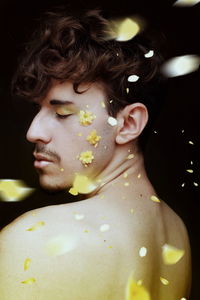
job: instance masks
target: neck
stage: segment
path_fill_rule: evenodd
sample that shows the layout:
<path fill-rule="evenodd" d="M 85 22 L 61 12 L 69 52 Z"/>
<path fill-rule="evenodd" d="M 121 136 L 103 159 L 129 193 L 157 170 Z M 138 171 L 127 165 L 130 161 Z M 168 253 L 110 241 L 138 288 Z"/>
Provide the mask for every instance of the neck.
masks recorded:
<path fill-rule="evenodd" d="M 126 146 L 123 145 L 118 147 L 115 152 L 113 158 L 109 164 L 98 177 L 100 183 L 99 187 L 89 196 L 91 197 L 112 191 L 113 190 L 118 190 L 121 185 L 127 182 L 131 183 L 131 186 L 135 188 L 135 191 L 140 185 L 140 187 L 145 184 L 151 185 L 146 173 L 144 162 L 143 154 L 136 147 L 128 145 Z M 128 188 L 127 191 L 128 193 Z"/>

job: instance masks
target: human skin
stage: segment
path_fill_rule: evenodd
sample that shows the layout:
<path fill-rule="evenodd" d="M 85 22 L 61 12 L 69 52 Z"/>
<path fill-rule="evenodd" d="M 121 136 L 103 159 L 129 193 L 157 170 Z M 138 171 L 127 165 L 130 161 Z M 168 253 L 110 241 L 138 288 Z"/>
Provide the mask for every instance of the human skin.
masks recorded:
<path fill-rule="evenodd" d="M 126 290 L 130 274 L 135 283 L 142 279 L 142 286 L 150 298 L 135 298 L 138 299 L 175 300 L 188 297 L 190 286 L 190 248 L 186 229 L 180 218 L 161 200 L 157 202 L 152 200 L 152 195 L 158 197 L 145 171 L 143 156 L 137 145 L 137 139 L 146 125 L 148 118 L 148 114 L 145 106 L 139 102 L 127 106 L 116 115 L 117 124 L 113 127 L 107 122 L 109 115 L 102 103 L 107 101 L 103 88 L 101 84 L 82 85 L 80 88 L 87 91 L 81 94 L 76 94 L 70 82 L 59 83 L 55 81 L 46 96 L 42 101 L 40 110 L 34 119 L 27 133 L 27 139 L 36 145 L 34 153 L 36 157 L 35 165 L 39 175 L 40 184 L 45 188 L 53 190 L 66 189 L 71 188 L 76 173 L 87 175 L 93 182 L 98 183 L 95 189 L 81 200 L 77 202 L 49 206 L 25 213 L 3 229 L 0 235 L 1 248 L 0 265 L 0 290 L 1 300 L 23 300 L 27 299 L 48 300 L 107 299 L 111 300 L 134 299 L 134 295 L 126 297 Z M 162 247 L 165 243 L 185 252 L 179 261 L 170 265 L 165 264 L 162 257 Z M 87 126 L 80 123 L 79 110 L 91 111 L 97 117 Z M 54 100 L 69 101 L 75 103 L 64 107 L 67 117 L 61 118 L 56 114 L 64 112 L 60 106 L 52 105 L 50 101 Z M 79 160 L 81 152 L 92 151 L 94 158 L 91 163 L 85 164 Z M 94 128 L 101 138 L 95 146 L 89 143 L 86 138 Z M 144 247 L 148 250 L 144 258 L 139 255 L 140 247 Z M 28 258 L 31 265 L 24 269 L 23 264 Z M 52 161 L 44 163 L 40 154 Z M 161 282 L 160 277 L 168 280 L 167 286 Z"/>

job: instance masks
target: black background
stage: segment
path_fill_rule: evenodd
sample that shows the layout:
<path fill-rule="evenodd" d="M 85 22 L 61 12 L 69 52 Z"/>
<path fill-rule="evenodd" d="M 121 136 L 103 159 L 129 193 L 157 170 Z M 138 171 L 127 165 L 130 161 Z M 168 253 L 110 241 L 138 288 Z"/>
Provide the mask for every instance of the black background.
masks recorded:
<path fill-rule="evenodd" d="M 114 17 L 135 14 L 141 15 L 147 21 L 148 27 L 159 31 L 159 35 L 165 40 L 164 49 L 166 58 L 188 54 L 199 54 L 200 46 L 199 40 L 200 32 L 200 4 L 190 7 L 172 7 L 173 1 L 164 1 L 146 0 L 114 2 L 89 0 L 85 1 L 78 0 L 74 1 L 9 1 L 1 1 L 0 8 L 0 105 L 0 179 L 23 179 L 28 186 L 35 187 L 36 191 L 26 200 L 14 203 L 0 202 L 0 227 L 4 226 L 24 212 L 33 208 L 70 201 L 63 192 L 57 195 L 48 194 L 39 188 L 36 175 L 33 170 L 31 153 L 33 148 L 25 139 L 25 133 L 29 123 L 30 116 L 28 107 L 15 105 L 11 100 L 9 87 L 11 78 L 17 63 L 17 59 L 23 47 L 23 43 L 27 40 L 36 23 L 36 19 L 42 11 L 56 5 L 65 4 L 73 11 L 98 7 L 102 9 L 105 17 Z M 146 166 L 149 177 L 161 198 L 172 207 L 174 211 L 180 215 L 187 227 L 191 243 L 193 267 L 193 282 L 190 300 L 200 300 L 198 285 L 200 276 L 199 255 L 200 251 L 199 242 L 200 192 L 200 151 L 199 126 L 200 116 L 199 93 L 200 77 L 198 71 L 187 75 L 174 78 L 169 80 L 169 89 L 167 95 L 167 100 L 160 115 L 155 124 L 154 129 L 157 133 L 152 132 L 145 155 Z M 194 169 L 194 174 L 187 173 L 186 169 Z M 194 186 L 193 182 L 197 182 L 199 186 Z M 194 146 L 188 143 L 193 140 Z M 180 186 L 185 181 L 185 187 Z M 193 160 L 193 165 L 189 164 Z"/>

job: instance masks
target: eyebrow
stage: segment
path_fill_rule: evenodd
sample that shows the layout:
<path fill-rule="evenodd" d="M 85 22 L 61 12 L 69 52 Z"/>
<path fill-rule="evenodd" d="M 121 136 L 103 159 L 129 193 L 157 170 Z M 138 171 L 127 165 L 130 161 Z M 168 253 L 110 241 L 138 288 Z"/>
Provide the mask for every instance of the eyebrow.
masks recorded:
<path fill-rule="evenodd" d="M 51 101 L 50 99 L 50 104 L 53 105 L 66 105 L 75 104 L 71 101 L 65 100 L 61 100 L 53 99 Z"/>

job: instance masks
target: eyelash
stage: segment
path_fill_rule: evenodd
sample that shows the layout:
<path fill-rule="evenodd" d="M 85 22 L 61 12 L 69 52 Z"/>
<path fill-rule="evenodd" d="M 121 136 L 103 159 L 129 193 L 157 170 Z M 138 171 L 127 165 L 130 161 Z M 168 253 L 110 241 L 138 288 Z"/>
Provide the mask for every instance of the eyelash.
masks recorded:
<path fill-rule="evenodd" d="M 57 113 L 56 112 L 56 117 L 59 119 L 65 119 L 70 116 L 70 114 L 66 115 L 61 115 Z"/>

